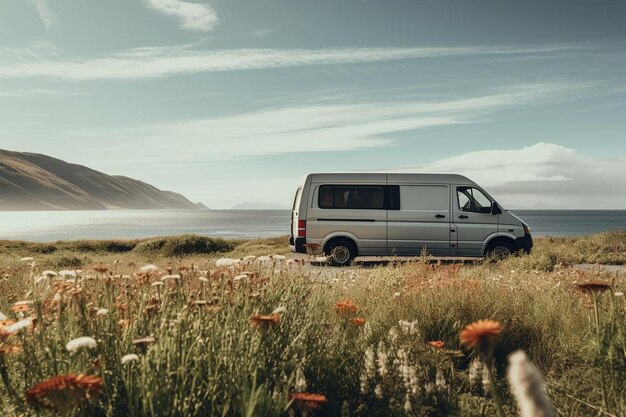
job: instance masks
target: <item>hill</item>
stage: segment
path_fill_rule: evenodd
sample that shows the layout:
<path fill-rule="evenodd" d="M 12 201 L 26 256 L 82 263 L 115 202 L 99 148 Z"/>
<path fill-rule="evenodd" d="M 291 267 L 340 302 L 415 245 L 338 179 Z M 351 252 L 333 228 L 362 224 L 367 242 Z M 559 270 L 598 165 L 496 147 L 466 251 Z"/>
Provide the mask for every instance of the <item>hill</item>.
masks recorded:
<path fill-rule="evenodd" d="M 196 205 L 180 194 L 169 191 L 164 191 L 144 182 L 123 176 L 111 176 L 84 166 L 66 162 L 62 160 L 41 154 L 16 152 L 0 150 L 0 210 L 97 210 L 120 209 L 197 209 Z"/>

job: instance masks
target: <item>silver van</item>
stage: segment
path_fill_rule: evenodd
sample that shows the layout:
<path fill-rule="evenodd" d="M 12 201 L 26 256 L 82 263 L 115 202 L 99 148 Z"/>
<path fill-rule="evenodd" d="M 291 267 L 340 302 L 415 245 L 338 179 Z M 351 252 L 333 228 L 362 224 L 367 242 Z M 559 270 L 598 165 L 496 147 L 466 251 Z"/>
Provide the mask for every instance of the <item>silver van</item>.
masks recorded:
<path fill-rule="evenodd" d="M 356 173 L 307 174 L 302 185 L 297 189 L 292 209 L 290 247 L 293 252 L 304 253 L 314 248 L 326 254 L 334 266 L 349 265 L 356 256 L 418 256 L 424 253 L 435 256 L 462 257 L 494 256 L 500 258 L 522 251 L 529 253 L 533 245 L 528 225 L 515 215 L 505 210 L 481 187 L 464 176 L 448 174 Z"/>

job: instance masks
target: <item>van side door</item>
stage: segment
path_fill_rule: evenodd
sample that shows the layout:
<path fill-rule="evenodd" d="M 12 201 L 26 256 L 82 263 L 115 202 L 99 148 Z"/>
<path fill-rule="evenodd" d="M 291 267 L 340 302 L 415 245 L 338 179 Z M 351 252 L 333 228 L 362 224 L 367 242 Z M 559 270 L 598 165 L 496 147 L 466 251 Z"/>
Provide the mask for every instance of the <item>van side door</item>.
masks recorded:
<path fill-rule="evenodd" d="M 498 231 L 499 215 L 495 215 L 491 214 L 491 201 L 484 192 L 475 186 L 459 185 L 455 185 L 453 188 L 452 220 L 456 228 L 457 242 L 457 256 L 466 256 L 477 257 L 482 255 L 481 251 L 483 243 L 488 236 Z"/>
<path fill-rule="evenodd" d="M 436 256 L 450 256 L 450 186 L 446 184 L 402 184 L 398 185 L 389 184 L 391 205 L 388 213 L 387 250 L 390 255 L 411 256 L 420 255 L 423 251 Z"/>

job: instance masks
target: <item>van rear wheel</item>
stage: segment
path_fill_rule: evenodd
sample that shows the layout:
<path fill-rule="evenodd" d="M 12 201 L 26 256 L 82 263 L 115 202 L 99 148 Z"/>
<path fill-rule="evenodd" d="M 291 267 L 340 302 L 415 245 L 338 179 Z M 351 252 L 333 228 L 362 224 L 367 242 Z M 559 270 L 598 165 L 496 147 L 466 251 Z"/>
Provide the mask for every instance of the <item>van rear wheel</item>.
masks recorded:
<path fill-rule="evenodd" d="M 507 258 L 512 255 L 515 251 L 514 246 L 510 243 L 506 241 L 497 241 L 489 245 L 489 246 L 486 252 L 486 257 L 494 260 L 499 261 Z"/>
<path fill-rule="evenodd" d="M 356 255 L 356 250 L 351 242 L 344 240 L 335 240 L 329 244 L 326 251 L 332 266 L 349 266 Z"/>

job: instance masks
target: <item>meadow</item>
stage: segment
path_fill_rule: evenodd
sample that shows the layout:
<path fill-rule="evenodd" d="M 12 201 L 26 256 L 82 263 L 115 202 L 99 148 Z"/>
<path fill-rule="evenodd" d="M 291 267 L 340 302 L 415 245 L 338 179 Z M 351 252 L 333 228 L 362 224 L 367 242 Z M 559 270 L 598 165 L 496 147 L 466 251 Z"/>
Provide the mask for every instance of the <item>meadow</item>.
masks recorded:
<path fill-rule="evenodd" d="M 428 416 L 626 416 L 626 284 L 624 275 L 598 266 L 580 269 L 577 263 L 626 265 L 626 233 L 608 233 L 586 237 L 538 239 L 533 253 L 498 262 L 442 263 L 423 257 L 367 267 L 331 268 L 287 258 L 288 249 L 285 237 L 244 242 L 188 236 L 131 241 L 79 241 L 48 243 L 0 241 L 0 407 L 2 416 Z"/>

